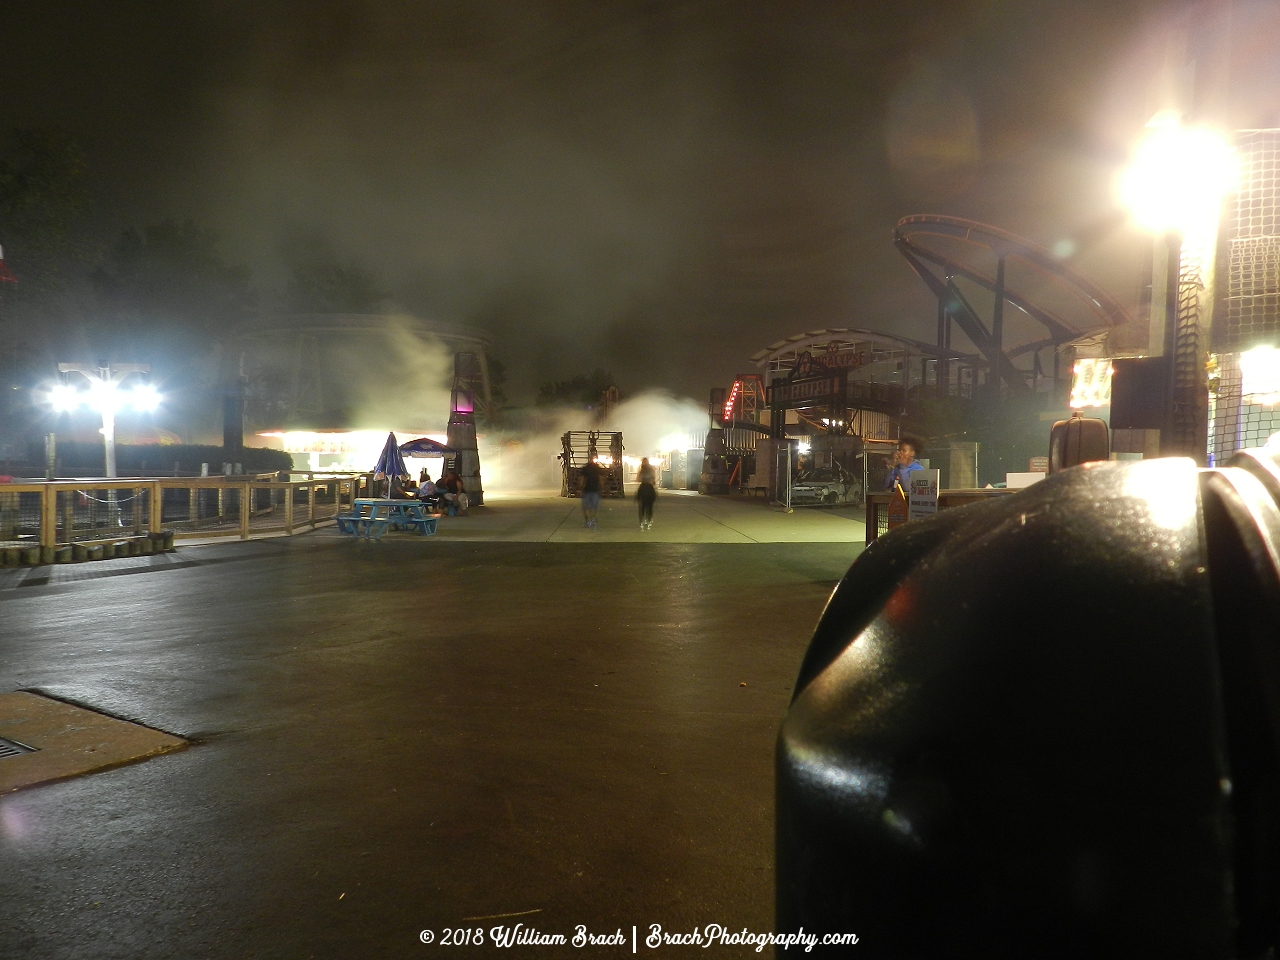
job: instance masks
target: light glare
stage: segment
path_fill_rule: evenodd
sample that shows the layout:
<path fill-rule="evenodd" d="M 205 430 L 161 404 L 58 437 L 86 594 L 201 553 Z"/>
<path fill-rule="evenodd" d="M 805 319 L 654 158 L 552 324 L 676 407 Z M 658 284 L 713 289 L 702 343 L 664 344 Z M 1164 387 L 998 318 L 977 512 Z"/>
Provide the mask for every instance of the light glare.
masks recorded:
<path fill-rule="evenodd" d="M 1130 166 L 1121 174 L 1117 186 L 1119 198 L 1141 228 L 1156 233 L 1171 231 L 1193 234 L 1217 224 L 1224 196 L 1234 187 L 1237 173 L 1234 152 L 1219 134 L 1204 128 L 1183 128 L 1174 114 L 1162 113 L 1153 118 L 1134 152 Z"/>
<path fill-rule="evenodd" d="M 1239 359 L 1242 378 L 1242 393 L 1246 402 L 1263 405 L 1274 405 L 1280 402 L 1280 350 L 1273 346 L 1266 345 L 1256 347 L 1242 353 Z"/>
<path fill-rule="evenodd" d="M 131 393 L 130 402 L 135 409 L 141 412 L 154 412 L 160 404 L 160 397 L 155 387 L 149 384 L 144 384 L 134 388 Z"/>
<path fill-rule="evenodd" d="M 70 412 L 79 407 L 83 399 L 79 391 L 65 384 L 56 384 L 50 390 L 49 401 L 56 412 L 63 413 Z"/>

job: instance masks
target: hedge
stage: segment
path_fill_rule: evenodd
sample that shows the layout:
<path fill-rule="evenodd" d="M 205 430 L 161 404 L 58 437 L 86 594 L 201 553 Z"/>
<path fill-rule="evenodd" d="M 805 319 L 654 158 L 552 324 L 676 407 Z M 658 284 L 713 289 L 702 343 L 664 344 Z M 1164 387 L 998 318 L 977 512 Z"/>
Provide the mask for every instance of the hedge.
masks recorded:
<path fill-rule="evenodd" d="M 246 447 L 233 455 L 220 446 L 185 444 L 163 445 L 159 444 L 121 445 L 116 446 L 117 473 L 121 475 L 156 476 L 173 475 L 176 462 L 178 474 L 199 474 L 202 464 L 207 463 L 211 474 L 221 474 L 223 462 L 241 463 L 244 473 L 278 472 L 292 470 L 292 458 L 289 453 L 275 449 Z M 59 475 L 101 476 L 105 475 L 105 457 L 102 443 L 58 441 L 56 448 Z M 40 466 L 36 473 L 43 474 L 44 453 L 42 444 L 32 443 L 28 452 L 29 464 Z"/>

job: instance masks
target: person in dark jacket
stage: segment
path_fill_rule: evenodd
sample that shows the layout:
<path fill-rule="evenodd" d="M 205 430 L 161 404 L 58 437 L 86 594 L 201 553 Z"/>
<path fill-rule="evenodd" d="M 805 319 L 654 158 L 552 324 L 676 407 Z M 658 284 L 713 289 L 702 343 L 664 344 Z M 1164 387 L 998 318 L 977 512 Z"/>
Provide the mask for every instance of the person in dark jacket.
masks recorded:
<path fill-rule="evenodd" d="M 580 475 L 582 506 L 585 528 L 596 528 L 596 517 L 600 502 L 601 492 L 601 469 L 593 455 L 590 460 L 581 468 Z"/>
<path fill-rule="evenodd" d="M 638 488 L 636 496 L 639 507 L 639 514 L 640 528 L 645 531 L 651 528 L 653 520 L 653 510 L 657 495 L 656 486 L 656 471 L 647 458 L 643 458 L 637 473 Z"/>

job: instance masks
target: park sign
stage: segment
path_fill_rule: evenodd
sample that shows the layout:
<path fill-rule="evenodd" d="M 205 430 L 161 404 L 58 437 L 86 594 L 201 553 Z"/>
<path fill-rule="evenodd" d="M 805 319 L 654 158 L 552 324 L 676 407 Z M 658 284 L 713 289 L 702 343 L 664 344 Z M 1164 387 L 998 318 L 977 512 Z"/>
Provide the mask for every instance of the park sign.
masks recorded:
<path fill-rule="evenodd" d="M 838 401 L 843 402 L 845 374 L 835 372 L 828 368 L 825 358 L 814 357 L 809 351 L 804 351 L 799 357 L 786 379 L 772 383 L 767 387 L 767 401 L 772 408 L 814 405 L 822 403 L 832 404 Z"/>
<path fill-rule="evenodd" d="M 797 403 L 829 401 L 843 398 L 843 377 L 822 376 L 771 384 L 768 389 L 768 401 L 771 406 Z"/>
<path fill-rule="evenodd" d="M 923 469 L 909 473 L 910 487 L 908 494 L 908 519 L 915 520 L 936 514 L 938 507 L 938 495 L 940 479 L 940 471 L 936 469 Z"/>

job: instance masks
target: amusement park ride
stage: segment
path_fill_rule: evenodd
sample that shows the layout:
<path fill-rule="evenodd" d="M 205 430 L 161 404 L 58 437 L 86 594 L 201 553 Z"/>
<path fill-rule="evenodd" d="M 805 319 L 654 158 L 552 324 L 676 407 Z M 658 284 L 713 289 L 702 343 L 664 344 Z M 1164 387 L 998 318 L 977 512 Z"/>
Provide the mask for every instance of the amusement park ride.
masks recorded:
<path fill-rule="evenodd" d="M 937 349 L 950 351 L 953 324 L 957 324 L 1001 383 L 1010 391 L 1025 392 L 1034 388 L 1040 350 L 1053 347 L 1056 367 L 1057 348 L 1101 328 L 1118 326 L 1131 320 L 1126 311 L 1098 286 L 1046 249 L 999 228 L 954 217 L 934 215 L 914 215 L 901 219 L 894 230 L 894 245 L 938 300 L 937 325 Z M 1041 335 L 1006 349 L 1006 302 L 1043 329 Z M 990 293 L 992 304 L 989 328 L 956 282 L 959 277 Z M 1015 358 L 1031 353 L 1034 364 L 1030 372 L 1017 368 Z M 982 262 L 995 258 L 994 271 Z"/>
<path fill-rule="evenodd" d="M 712 430 L 708 434 L 700 491 L 711 494 L 759 484 L 770 490 L 776 486 L 776 449 L 810 450 L 810 458 L 833 475 L 847 473 L 852 460 L 861 458 L 862 483 L 846 483 L 839 499 L 861 494 L 868 477 L 864 451 L 891 451 L 910 401 L 932 397 L 967 400 L 984 391 L 1004 397 L 1039 393 L 1046 380 L 1057 394 L 1061 357 L 1073 342 L 1129 322 L 1128 312 L 1102 289 L 1045 248 L 999 228 L 949 216 L 917 215 L 901 219 L 894 230 L 893 244 L 937 299 L 936 343 L 927 343 L 881 332 L 847 328 L 816 330 L 781 340 L 750 357 L 762 373 L 736 377 L 730 388 L 711 391 Z M 767 445 L 772 455 L 757 459 L 756 452 Z M 1041 353 L 1051 351 L 1051 363 L 1042 364 Z M 965 350 L 956 330 L 971 345 Z M 827 486 L 821 499 L 830 503 Z"/>

